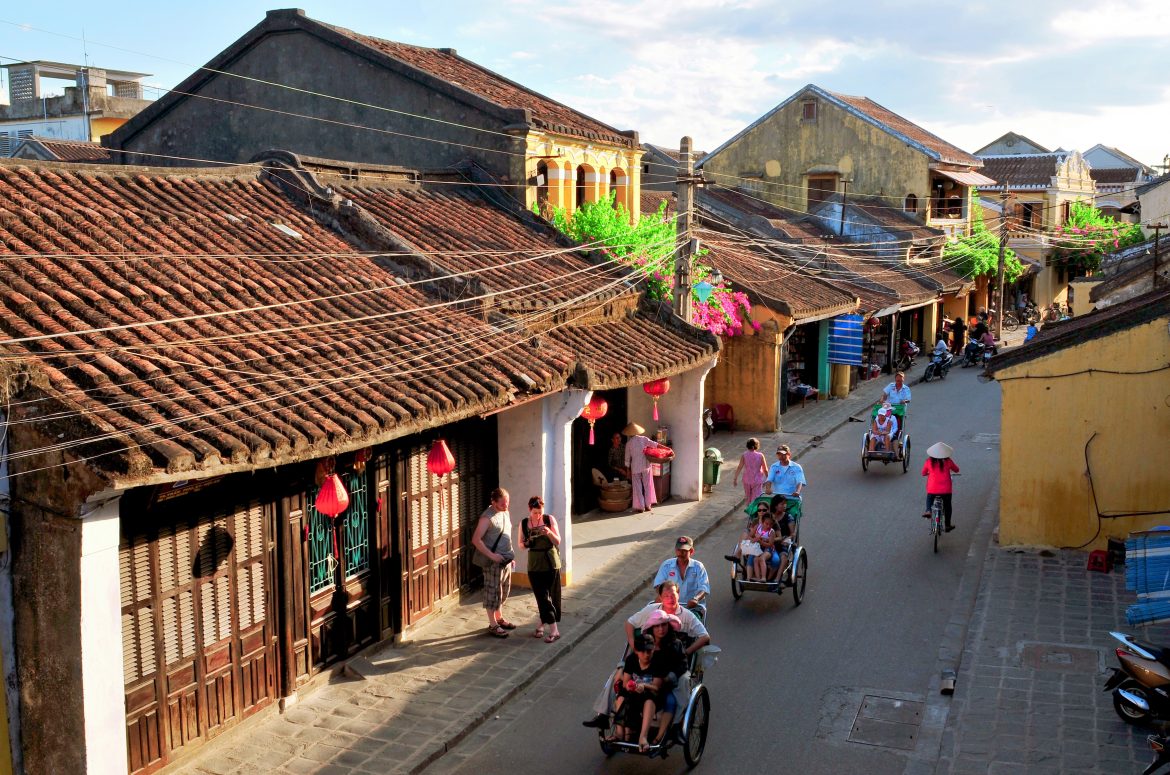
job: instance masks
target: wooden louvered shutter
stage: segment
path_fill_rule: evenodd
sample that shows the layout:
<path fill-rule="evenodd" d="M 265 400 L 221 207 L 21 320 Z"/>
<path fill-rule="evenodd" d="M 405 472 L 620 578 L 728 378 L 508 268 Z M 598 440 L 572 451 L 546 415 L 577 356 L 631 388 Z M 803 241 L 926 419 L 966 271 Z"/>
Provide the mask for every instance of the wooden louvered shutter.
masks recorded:
<path fill-rule="evenodd" d="M 240 631 L 264 621 L 266 614 L 266 603 L 264 567 L 263 512 L 260 505 L 254 503 L 234 514 L 235 556 L 237 567 L 237 606 Z"/>
<path fill-rule="evenodd" d="M 228 530 L 228 520 L 226 516 L 218 516 L 212 520 L 201 520 L 197 528 L 197 539 L 199 547 L 197 564 L 199 577 L 202 581 L 199 590 L 202 643 L 203 648 L 232 636 L 232 605 L 229 578 L 233 564 L 227 561 L 231 555 L 232 537 Z"/>
<path fill-rule="evenodd" d="M 122 620 L 123 658 L 125 682 L 128 686 L 154 675 L 158 668 L 156 656 L 154 614 L 152 603 L 153 588 L 150 559 L 150 541 L 146 536 L 140 535 L 132 538 L 122 537 L 119 549 L 120 589 Z"/>
<path fill-rule="evenodd" d="M 194 656 L 196 648 L 194 591 L 191 586 L 192 577 L 191 525 L 185 521 L 178 521 L 172 526 L 166 526 L 160 530 L 158 541 L 159 561 L 159 583 L 161 599 L 163 636 L 166 665 L 173 665 Z"/>

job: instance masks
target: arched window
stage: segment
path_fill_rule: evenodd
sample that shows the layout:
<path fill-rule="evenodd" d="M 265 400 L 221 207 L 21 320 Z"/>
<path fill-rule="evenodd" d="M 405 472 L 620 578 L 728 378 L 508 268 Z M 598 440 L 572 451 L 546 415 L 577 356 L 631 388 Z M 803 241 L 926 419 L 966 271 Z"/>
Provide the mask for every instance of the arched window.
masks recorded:
<path fill-rule="evenodd" d="M 575 175 L 575 207 L 580 208 L 587 200 L 586 169 L 583 165 L 577 167 Z"/>
<path fill-rule="evenodd" d="M 612 206 L 616 209 L 621 202 L 621 198 L 618 194 L 619 178 L 617 170 L 611 170 L 609 174 L 609 191 L 612 196 Z"/>
<path fill-rule="evenodd" d="M 537 166 L 536 173 L 536 199 L 541 211 L 548 205 L 549 198 L 548 194 L 549 180 L 548 164 L 544 161 L 540 161 Z"/>
<path fill-rule="evenodd" d="M 904 211 L 907 213 L 916 214 L 918 207 L 918 197 L 912 193 L 905 197 Z"/>

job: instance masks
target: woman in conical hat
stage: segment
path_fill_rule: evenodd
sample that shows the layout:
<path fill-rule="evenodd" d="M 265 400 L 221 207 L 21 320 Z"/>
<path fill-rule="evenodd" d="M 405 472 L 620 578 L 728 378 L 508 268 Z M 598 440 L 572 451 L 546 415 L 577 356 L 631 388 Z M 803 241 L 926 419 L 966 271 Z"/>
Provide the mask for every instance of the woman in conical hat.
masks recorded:
<path fill-rule="evenodd" d="M 926 510 L 922 517 L 929 518 L 933 499 L 937 496 L 942 498 L 945 520 L 945 529 L 948 533 L 955 528 L 952 522 L 952 475 L 961 471 L 951 458 L 954 449 L 940 440 L 928 448 L 927 453 L 928 457 L 923 466 L 922 475 L 927 477 L 926 492 Z"/>
<path fill-rule="evenodd" d="M 657 501 L 649 462 L 645 454 L 645 450 L 662 446 L 645 436 L 645 428 L 635 422 L 630 422 L 621 432 L 628 438 L 625 448 L 625 465 L 630 471 L 632 498 L 632 508 L 636 511 L 652 511 L 652 507 Z"/>

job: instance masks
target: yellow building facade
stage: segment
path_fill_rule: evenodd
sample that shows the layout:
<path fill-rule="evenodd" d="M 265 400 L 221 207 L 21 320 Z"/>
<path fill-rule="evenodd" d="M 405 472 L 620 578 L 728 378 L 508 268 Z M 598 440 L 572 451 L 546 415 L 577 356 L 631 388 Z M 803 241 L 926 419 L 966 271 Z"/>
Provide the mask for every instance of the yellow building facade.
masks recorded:
<path fill-rule="evenodd" d="M 1108 539 L 1170 522 L 1170 339 L 1170 291 L 1160 291 L 1061 325 L 1031 344 L 995 359 L 991 368 L 1002 389 L 1000 544 L 1038 546 L 1104 548 Z"/>
<path fill-rule="evenodd" d="M 564 208 L 570 216 L 584 203 L 599 201 L 616 192 L 615 204 L 623 205 L 634 223 L 640 216 L 641 148 L 582 142 L 576 139 L 540 132 L 531 132 L 527 135 L 523 178 L 530 182 L 526 190 L 525 206 L 530 209 L 536 204 L 552 209 Z"/>

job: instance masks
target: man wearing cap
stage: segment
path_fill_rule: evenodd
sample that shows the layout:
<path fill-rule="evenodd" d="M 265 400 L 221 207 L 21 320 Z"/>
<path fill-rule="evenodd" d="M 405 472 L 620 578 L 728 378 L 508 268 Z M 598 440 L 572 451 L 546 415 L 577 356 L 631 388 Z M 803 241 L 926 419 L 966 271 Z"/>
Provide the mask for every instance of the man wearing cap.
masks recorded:
<path fill-rule="evenodd" d="M 624 462 L 630 473 L 632 496 L 632 506 L 635 511 L 652 511 L 652 507 L 657 501 L 649 461 L 645 454 L 645 450 L 662 446 L 645 436 L 645 427 L 631 421 L 621 432 L 628 438 L 625 445 Z"/>
<path fill-rule="evenodd" d="M 890 404 L 883 404 L 876 414 L 872 424 L 869 441 L 869 452 L 876 451 L 879 445 L 885 450 L 892 450 L 892 441 L 896 436 L 898 427 L 897 418 L 893 414 Z"/>
<path fill-rule="evenodd" d="M 778 462 L 772 464 L 769 470 L 768 477 L 765 481 L 765 486 L 770 487 L 769 494 L 780 494 L 800 497 L 802 489 L 807 483 L 802 468 L 799 463 L 792 462 L 790 448 L 786 445 L 780 445 L 777 450 Z"/>
<path fill-rule="evenodd" d="M 895 373 L 895 380 L 886 387 L 883 391 L 883 402 L 893 405 L 902 404 L 909 404 L 911 400 L 911 390 L 904 382 L 905 375 L 901 370 Z"/>
<path fill-rule="evenodd" d="M 675 580 L 679 585 L 679 596 L 686 606 L 701 617 L 705 615 L 706 609 L 702 602 L 710 593 L 708 573 L 701 562 L 693 559 L 694 549 L 693 540 L 688 536 L 680 536 L 675 543 L 675 557 L 665 560 L 660 567 L 652 585 L 657 587 L 667 580 Z"/>

